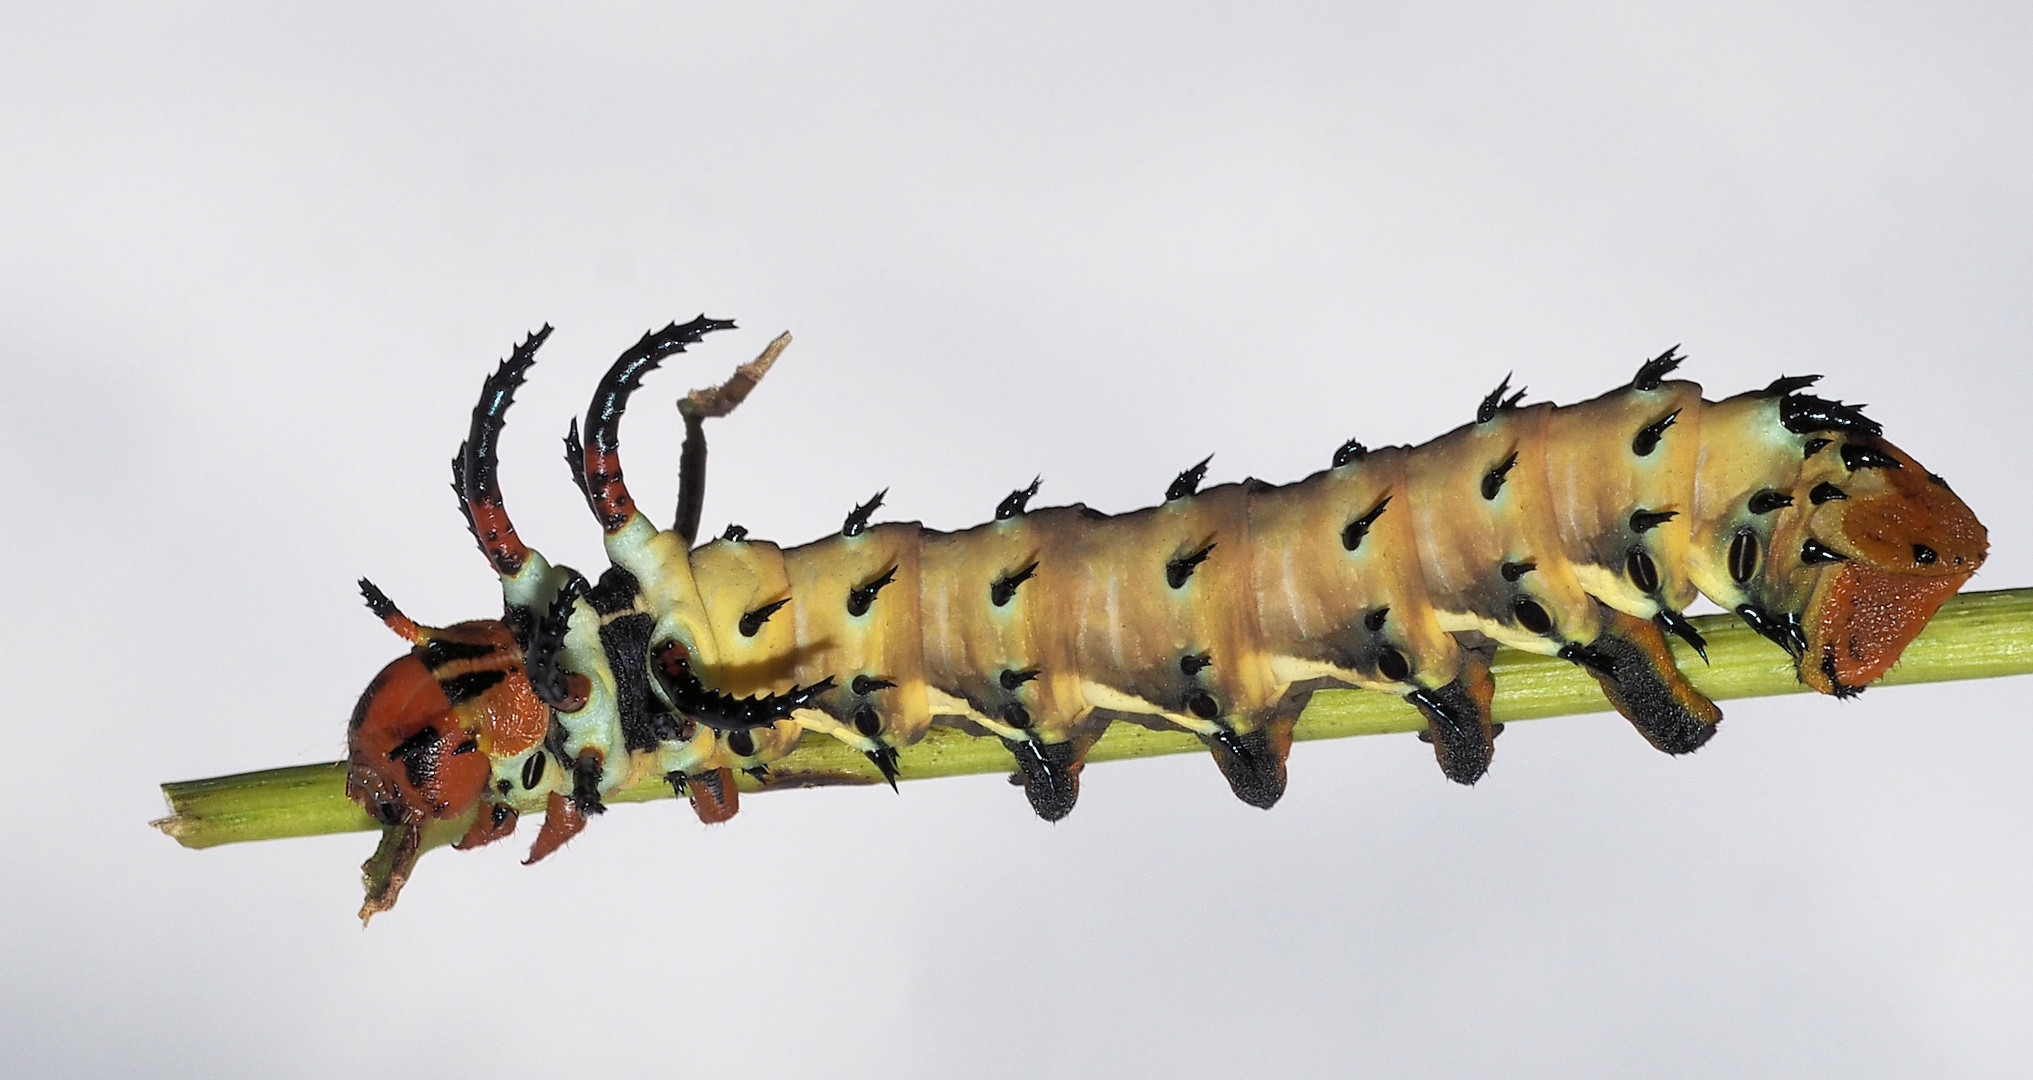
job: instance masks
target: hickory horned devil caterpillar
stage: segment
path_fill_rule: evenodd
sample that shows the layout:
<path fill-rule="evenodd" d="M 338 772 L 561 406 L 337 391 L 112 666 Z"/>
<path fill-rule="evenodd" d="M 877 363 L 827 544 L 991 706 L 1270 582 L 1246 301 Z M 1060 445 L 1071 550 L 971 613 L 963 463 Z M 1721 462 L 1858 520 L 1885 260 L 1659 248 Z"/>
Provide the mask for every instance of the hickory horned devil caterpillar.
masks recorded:
<path fill-rule="evenodd" d="M 1239 799 L 1268 808 L 1282 795 L 1293 721 L 1315 688 L 1356 687 L 1399 695 L 1418 709 L 1443 773 L 1464 785 L 1480 779 L 1492 758 L 1490 659 L 1498 643 L 1580 664 L 1653 747 L 1683 755 L 1710 739 L 1721 712 L 1676 670 L 1664 635 L 1704 646 L 1681 612 L 1702 594 L 1791 655 L 1801 683 L 1844 697 L 1876 679 L 1985 558 L 1986 530 L 1946 484 L 1888 442 L 1858 408 L 1805 393 L 1815 377 L 1789 377 L 1716 403 L 1669 375 L 1682 361 L 1675 349 L 1643 363 L 1631 383 L 1579 405 L 1522 404 L 1504 381 L 1466 425 L 1415 448 L 1341 445 L 1328 469 L 1282 487 L 1251 481 L 1200 489 L 1206 461 L 1176 477 L 1158 506 L 1112 516 L 1079 505 L 1030 509 L 1037 481 L 1004 497 L 989 522 L 955 533 L 871 520 L 882 494 L 853 509 L 838 534 L 786 550 L 737 528 L 696 547 L 707 459 L 702 422 L 735 409 L 789 343 L 785 334 L 719 387 L 686 396 L 677 522 L 661 530 L 637 508 L 623 482 L 617 430 L 632 391 L 666 357 L 733 323 L 702 317 L 644 335 L 601 378 L 584 423 L 567 434 L 567 462 L 602 529 L 610 566 L 594 581 L 549 561 L 518 539 L 497 484 L 497 451 L 507 411 L 551 328 L 533 334 L 487 379 L 454 468 L 454 487 L 475 539 L 503 582 L 504 615 L 435 629 L 414 623 L 367 580 L 360 583 L 371 610 L 414 648 L 375 676 L 350 719 L 347 791 L 386 827 L 363 916 L 391 907 L 434 825 L 472 848 L 509 835 L 522 812 L 545 810 L 529 862 L 554 852 L 632 778 L 660 774 L 711 824 L 736 812 L 735 769 L 760 776 L 811 730 L 856 747 L 894 787 L 898 752 L 938 724 L 1001 740 L 1037 814 L 1055 820 L 1073 809 L 1084 754 L 1112 720 L 1179 728 L 1201 737 Z"/>

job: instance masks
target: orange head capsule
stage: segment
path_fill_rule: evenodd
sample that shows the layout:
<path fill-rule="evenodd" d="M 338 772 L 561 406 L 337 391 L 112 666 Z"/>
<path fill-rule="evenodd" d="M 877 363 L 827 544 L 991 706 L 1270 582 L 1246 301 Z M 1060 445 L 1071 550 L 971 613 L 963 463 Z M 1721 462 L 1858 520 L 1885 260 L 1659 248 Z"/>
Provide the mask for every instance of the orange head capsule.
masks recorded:
<path fill-rule="evenodd" d="M 518 756 L 542 740 L 549 712 L 531 691 L 515 642 L 504 624 L 494 621 L 467 622 L 441 629 L 420 627 L 403 619 L 389 624 L 417 645 L 410 654 L 387 665 L 363 693 L 349 725 L 348 794 L 385 825 L 421 825 L 424 820 L 456 818 L 471 809 L 490 781 L 493 756 Z"/>
<path fill-rule="evenodd" d="M 471 807 L 486 785 L 490 770 L 488 757 L 480 751 L 478 734 L 463 727 L 443 686 L 415 652 L 386 665 L 363 693 L 349 727 L 348 794 L 387 826 L 458 816 Z"/>

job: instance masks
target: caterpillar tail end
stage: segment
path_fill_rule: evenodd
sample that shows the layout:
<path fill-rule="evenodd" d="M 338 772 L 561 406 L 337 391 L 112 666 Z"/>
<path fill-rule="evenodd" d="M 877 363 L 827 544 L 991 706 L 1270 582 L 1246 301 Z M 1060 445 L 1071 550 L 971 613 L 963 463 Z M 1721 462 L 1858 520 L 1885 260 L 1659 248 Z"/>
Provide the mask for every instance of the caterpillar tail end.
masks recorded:
<path fill-rule="evenodd" d="M 1890 573 L 1854 561 L 1825 577 L 1809 610 L 1815 616 L 1805 621 L 1806 647 L 1797 663 L 1802 683 L 1822 693 L 1848 698 L 1885 673 L 1946 600 L 1966 583 L 1971 574 L 1935 577 Z"/>

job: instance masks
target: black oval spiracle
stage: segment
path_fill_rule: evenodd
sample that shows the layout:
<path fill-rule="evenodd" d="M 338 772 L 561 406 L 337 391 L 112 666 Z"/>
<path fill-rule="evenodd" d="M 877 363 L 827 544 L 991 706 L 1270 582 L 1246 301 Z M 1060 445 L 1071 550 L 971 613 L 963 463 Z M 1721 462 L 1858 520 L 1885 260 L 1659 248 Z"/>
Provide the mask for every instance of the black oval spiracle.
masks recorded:
<path fill-rule="evenodd" d="M 756 749 L 753 737 L 747 730 L 739 730 L 727 734 L 726 743 L 729 750 L 737 756 L 744 757 L 752 756 Z"/>
<path fill-rule="evenodd" d="M 1514 616 L 1519 624 L 1531 633 L 1543 635 L 1552 631 L 1552 621 L 1544 608 L 1530 597 L 1520 596 L 1514 599 L 1512 606 Z"/>
<path fill-rule="evenodd" d="M 1660 581 L 1657 566 L 1647 551 L 1641 548 L 1631 548 L 1627 555 L 1626 564 L 1626 572 L 1631 580 L 1643 593 L 1650 594 L 1657 592 L 1660 586 Z"/>
<path fill-rule="evenodd" d="M 852 723 L 857 732 L 864 736 L 873 737 L 881 731 L 881 721 L 877 710 L 871 705 L 863 704 L 853 714 Z"/>
<path fill-rule="evenodd" d="M 1760 553 L 1760 544 L 1756 533 L 1749 529 L 1740 529 L 1733 538 L 1728 553 L 1728 569 L 1733 580 L 1740 585 L 1749 583 L 1756 574 Z"/>
<path fill-rule="evenodd" d="M 1211 694 L 1203 689 L 1195 688 L 1188 691 L 1183 697 L 1183 703 L 1189 712 L 1204 720 L 1213 720 L 1220 714 L 1219 706 Z"/>
<path fill-rule="evenodd" d="M 1032 721 L 1027 709 L 1019 702 L 1009 702 L 1002 707 L 1001 714 L 1002 719 L 1008 726 L 1021 730 L 1031 727 Z"/>
<path fill-rule="evenodd" d="M 540 783 L 545 773 L 547 754 L 540 750 L 524 760 L 520 777 L 525 790 L 534 790 Z"/>
<path fill-rule="evenodd" d="M 1378 671 L 1384 678 L 1394 682 L 1402 682 L 1410 675 L 1409 663 L 1400 651 L 1387 647 L 1379 653 L 1376 663 Z"/>

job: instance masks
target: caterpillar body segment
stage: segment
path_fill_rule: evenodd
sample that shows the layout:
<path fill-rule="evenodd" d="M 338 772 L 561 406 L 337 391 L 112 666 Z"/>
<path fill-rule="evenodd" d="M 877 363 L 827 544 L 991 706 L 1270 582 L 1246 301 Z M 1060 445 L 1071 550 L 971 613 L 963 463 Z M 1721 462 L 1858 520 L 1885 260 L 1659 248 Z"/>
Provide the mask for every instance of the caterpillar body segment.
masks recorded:
<path fill-rule="evenodd" d="M 733 323 L 703 317 L 644 335 L 602 378 L 583 425 L 566 435 L 567 463 L 601 528 L 610 565 L 594 579 L 549 561 L 517 536 L 494 477 L 507 411 L 550 328 L 531 335 L 487 381 L 453 472 L 463 514 L 503 585 L 504 617 L 438 629 L 417 625 L 363 581 L 371 610 L 414 647 L 368 686 L 349 730 L 349 793 L 389 829 L 362 916 L 387 908 L 431 836 L 465 823 L 459 847 L 507 837 L 524 813 L 544 814 L 530 862 L 558 849 L 625 784 L 660 775 L 710 824 L 737 812 L 736 770 L 762 778 L 809 733 L 851 745 L 894 787 L 899 753 L 939 724 L 1001 741 L 1036 813 L 1055 821 L 1075 806 L 1084 756 L 1111 722 L 1187 730 L 1201 738 L 1238 798 L 1268 808 L 1282 795 L 1294 720 L 1316 688 L 1352 687 L 1396 694 L 1419 710 L 1443 773 L 1467 785 L 1484 776 L 1494 753 L 1491 662 L 1497 644 L 1570 660 L 1594 676 L 1611 704 L 1658 750 L 1687 754 L 1710 739 L 1722 714 L 1675 667 L 1666 636 L 1704 644 L 1680 612 L 1702 595 L 1735 613 L 1790 654 L 1803 684 L 1845 696 L 1883 674 L 1930 616 L 1983 562 L 1986 533 L 1965 505 L 1852 407 L 1807 394 L 1808 378 L 1709 403 L 1695 383 L 1666 378 L 1681 362 L 1673 349 L 1643 364 L 1631 384 L 1577 405 L 1524 404 L 1507 379 L 1464 426 L 1417 447 L 1342 446 L 1327 469 L 1282 487 L 1253 480 L 1202 488 L 1207 460 L 1179 474 L 1157 506 L 1110 516 L 1079 505 L 1031 509 L 1038 482 L 1010 493 L 984 524 L 950 533 L 873 519 L 883 494 L 856 506 L 836 534 L 786 549 L 732 527 L 720 539 L 697 543 L 707 461 L 703 421 L 731 413 L 789 343 L 786 334 L 726 382 L 681 400 L 685 439 L 674 527 L 660 529 L 638 508 L 623 479 L 618 428 L 631 395 L 662 360 Z"/>

